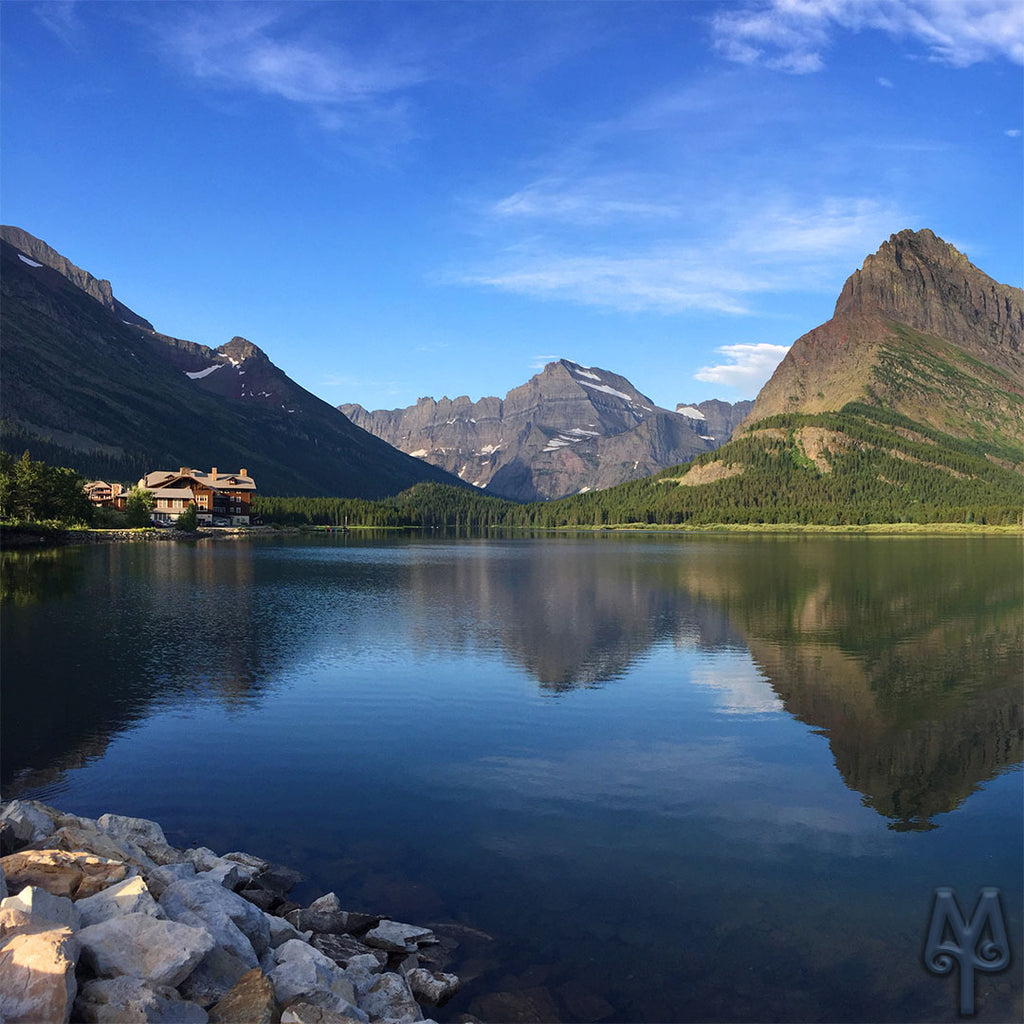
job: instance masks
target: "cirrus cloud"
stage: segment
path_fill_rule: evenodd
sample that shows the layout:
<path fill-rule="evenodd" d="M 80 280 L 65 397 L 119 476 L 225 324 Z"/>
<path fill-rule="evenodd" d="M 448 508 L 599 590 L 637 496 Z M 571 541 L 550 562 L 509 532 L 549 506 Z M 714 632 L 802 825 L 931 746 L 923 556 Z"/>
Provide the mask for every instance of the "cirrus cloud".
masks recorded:
<path fill-rule="evenodd" d="M 761 0 L 715 15 L 711 20 L 713 44 L 726 59 L 745 64 L 758 64 L 794 74 L 817 72 L 825 66 L 824 54 L 841 31 L 876 30 L 923 45 L 931 60 L 955 67 L 966 67 L 983 61 L 1006 59 L 1024 65 L 1024 5 L 1015 0 L 824 0 Z"/>

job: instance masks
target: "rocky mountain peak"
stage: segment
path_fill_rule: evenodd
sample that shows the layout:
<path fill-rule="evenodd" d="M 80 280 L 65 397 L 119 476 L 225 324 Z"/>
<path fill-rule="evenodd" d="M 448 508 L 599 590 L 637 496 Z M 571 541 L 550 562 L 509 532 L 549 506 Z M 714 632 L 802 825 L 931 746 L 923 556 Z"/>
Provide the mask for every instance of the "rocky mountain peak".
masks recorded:
<path fill-rule="evenodd" d="M 996 363 L 1006 368 L 1020 359 L 1021 341 L 1024 336 L 1024 291 L 996 282 L 972 264 L 964 254 L 926 228 L 918 231 L 905 230 L 893 235 L 847 280 L 835 308 L 835 317 L 867 317 L 895 321 L 975 350 L 980 337 Z"/>
<path fill-rule="evenodd" d="M 264 362 L 269 362 L 268 356 L 257 346 L 243 337 L 235 336 L 227 343 L 219 347 L 216 352 L 223 357 L 236 364 L 252 359 Z"/>

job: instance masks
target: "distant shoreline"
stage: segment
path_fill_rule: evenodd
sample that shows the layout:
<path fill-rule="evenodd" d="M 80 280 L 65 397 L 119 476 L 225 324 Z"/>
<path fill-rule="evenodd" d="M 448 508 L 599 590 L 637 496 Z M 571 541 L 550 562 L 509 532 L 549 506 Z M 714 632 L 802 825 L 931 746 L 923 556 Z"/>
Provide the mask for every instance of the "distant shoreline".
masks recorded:
<path fill-rule="evenodd" d="M 594 533 L 723 534 L 826 534 L 892 536 L 961 536 L 1004 535 L 1024 537 L 1024 525 L 945 523 L 922 524 L 906 523 L 878 523 L 858 525 L 791 524 L 607 524 L 599 526 L 523 527 L 491 527 L 474 533 Z M 396 532 L 409 531 L 432 532 L 432 528 L 420 526 L 386 527 L 353 525 L 346 528 L 309 525 L 231 529 L 202 529 L 192 532 L 149 528 L 100 530 L 94 529 L 61 529 L 41 527 L 0 527 L 0 551 L 35 549 L 95 543 L 130 543 L 171 541 L 263 539 L 269 537 L 309 533 L 338 534 L 374 531 Z"/>

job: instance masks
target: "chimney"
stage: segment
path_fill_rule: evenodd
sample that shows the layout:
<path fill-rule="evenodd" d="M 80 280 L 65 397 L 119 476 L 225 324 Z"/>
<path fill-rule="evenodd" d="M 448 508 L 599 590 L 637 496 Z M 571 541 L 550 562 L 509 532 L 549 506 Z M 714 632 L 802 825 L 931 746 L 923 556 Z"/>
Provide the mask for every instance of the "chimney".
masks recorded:
<path fill-rule="evenodd" d="M 239 476 L 246 477 L 248 476 L 247 469 L 243 468 L 241 468 L 239 472 Z"/>
<path fill-rule="evenodd" d="M 190 473 L 190 469 L 187 467 L 179 467 L 179 475 L 186 475 Z"/>
<path fill-rule="evenodd" d="M 211 472 L 210 474 L 212 478 L 216 478 L 218 473 L 217 468 L 215 466 L 211 468 Z"/>

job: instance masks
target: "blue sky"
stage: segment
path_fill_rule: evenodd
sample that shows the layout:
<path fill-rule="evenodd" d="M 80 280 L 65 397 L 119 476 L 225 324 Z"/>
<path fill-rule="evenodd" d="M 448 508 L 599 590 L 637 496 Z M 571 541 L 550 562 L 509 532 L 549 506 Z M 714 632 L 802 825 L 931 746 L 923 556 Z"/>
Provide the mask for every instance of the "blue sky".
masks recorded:
<path fill-rule="evenodd" d="M 754 397 L 791 341 L 828 318 L 845 278 L 894 231 L 930 227 L 999 281 L 1022 284 L 1022 84 L 1024 5 L 1014 0 L 761 0 L 732 3 L 110 3 L 2 3 L 2 219 L 31 231 L 96 276 L 110 278 L 116 295 L 164 332 L 212 346 L 245 335 L 302 385 L 330 402 L 394 409 L 424 397 L 501 395 L 561 356 L 623 374 L 659 403 Z"/>

